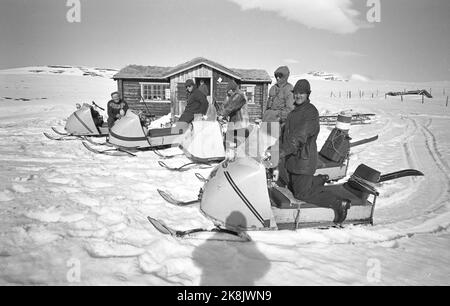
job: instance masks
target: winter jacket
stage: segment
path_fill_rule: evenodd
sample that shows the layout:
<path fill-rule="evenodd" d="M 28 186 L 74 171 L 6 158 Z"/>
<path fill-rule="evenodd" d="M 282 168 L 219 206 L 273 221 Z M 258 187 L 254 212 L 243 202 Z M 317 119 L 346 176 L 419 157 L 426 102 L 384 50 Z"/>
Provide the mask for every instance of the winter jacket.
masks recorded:
<path fill-rule="evenodd" d="M 110 128 L 114 125 L 115 121 L 119 119 L 120 115 L 120 111 L 123 110 L 125 114 L 129 108 L 127 103 L 121 99 L 119 103 L 117 103 L 111 99 L 107 104 L 107 110 L 108 118 L 107 123 L 108 121 L 108 127 Z"/>
<path fill-rule="evenodd" d="M 278 83 L 272 86 L 269 91 L 269 98 L 268 98 L 266 111 L 264 112 L 263 119 L 264 122 L 279 122 L 284 123 L 288 115 L 294 108 L 293 88 L 292 84 L 288 83 L 289 73 L 290 75 L 289 69 L 284 66 L 277 69 L 275 73 L 283 73 L 283 78 L 278 81 Z"/>
<path fill-rule="evenodd" d="M 206 84 L 203 84 L 199 86 L 199 90 L 206 96 L 209 96 L 209 92 L 208 87 Z"/>
<path fill-rule="evenodd" d="M 229 126 L 235 129 L 247 128 L 249 124 L 249 116 L 247 108 L 247 103 L 245 95 L 241 92 L 237 91 L 233 96 L 227 97 L 221 115 L 225 117 L 229 117 L 229 122 L 234 124 Z"/>
<path fill-rule="evenodd" d="M 314 175 L 317 167 L 317 161 L 318 157 L 316 140 L 320 131 L 319 114 L 315 106 L 308 100 L 295 108 L 288 116 L 286 122 L 282 138 L 280 149 L 281 153 L 285 156 L 285 166 L 288 172 L 293 174 Z"/>
<path fill-rule="evenodd" d="M 192 92 L 188 94 L 188 98 L 186 106 L 184 111 L 179 120 L 183 122 L 190 123 L 194 120 L 194 114 L 200 114 L 205 115 L 208 109 L 209 104 L 205 96 L 198 88 L 194 88 Z"/>

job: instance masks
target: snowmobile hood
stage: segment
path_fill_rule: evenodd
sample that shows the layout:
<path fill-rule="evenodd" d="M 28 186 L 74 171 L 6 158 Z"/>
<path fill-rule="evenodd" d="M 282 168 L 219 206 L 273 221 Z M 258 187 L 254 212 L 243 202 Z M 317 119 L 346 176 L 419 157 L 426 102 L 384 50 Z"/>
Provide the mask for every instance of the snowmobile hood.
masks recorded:
<path fill-rule="evenodd" d="M 84 104 L 81 108 L 73 113 L 68 119 L 66 123 L 65 129 L 69 134 L 74 135 L 80 136 L 91 135 L 99 135 L 99 131 L 96 126 L 93 119 L 90 105 Z"/>
<path fill-rule="evenodd" d="M 241 231 L 242 230 L 266 229 L 276 227 L 271 208 L 266 179 L 266 170 L 262 165 L 253 159 L 246 157 L 244 158 L 239 158 L 233 161 L 225 161 L 218 165 L 212 172 L 208 181 L 204 187 L 200 208 L 203 213 L 215 223 L 230 229 Z M 226 205 L 224 205 L 224 199 L 226 199 Z"/>
<path fill-rule="evenodd" d="M 145 148 L 150 146 L 145 132 L 141 124 L 139 116 L 132 111 L 128 111 L 125 116 L 115 122 L 114 126 L 110 129 L 109 142 L 114 145 L 126 148 Z"/>

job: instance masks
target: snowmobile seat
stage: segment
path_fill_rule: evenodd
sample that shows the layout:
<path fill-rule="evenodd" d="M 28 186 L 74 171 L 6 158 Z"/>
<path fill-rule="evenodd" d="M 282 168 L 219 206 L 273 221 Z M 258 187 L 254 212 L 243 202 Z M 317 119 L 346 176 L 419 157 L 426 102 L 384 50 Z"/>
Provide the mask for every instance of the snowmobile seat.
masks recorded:
<path fill-rule="evenodd" d="M 185 132 L 181 129 L 177 132 L 179 133 L 172 133 L 175 132 L 172 128 L 163 128 L 159 129 L 150 129 L 148 132 L 148 136 L 151 137 L 161 137 L 173 135 L 180 135 L 184 133 Z"/>
<path fill-rule="evenodd" d="M 319 152 L 318 157 L 317 169 L 332 168 L 342 167 L 342 163 L 335 162 L 328 159 L 321 154 Z"/>
<path fill-rule="evenodd" d="M 269 191 L 269 195 L 271 200 L 272 206 L 274 206 L 278 208 L 279 209 L 300 209 L 301 203 L 299 202 L 292 202 L 291 199 L 282 192 L 277 188 L 270 188 Z"/>
<path fill-rule="evenodd" d="M 374 185 L 379 182 L 381 176 L 380 172 L 369 167 L 361 163 L 358 167 L 347 183 L 344 184 L 344 187 L 348 190 L 362 197 L 365 194 L 370 194 L 378 196 L 379 194 Z"/>

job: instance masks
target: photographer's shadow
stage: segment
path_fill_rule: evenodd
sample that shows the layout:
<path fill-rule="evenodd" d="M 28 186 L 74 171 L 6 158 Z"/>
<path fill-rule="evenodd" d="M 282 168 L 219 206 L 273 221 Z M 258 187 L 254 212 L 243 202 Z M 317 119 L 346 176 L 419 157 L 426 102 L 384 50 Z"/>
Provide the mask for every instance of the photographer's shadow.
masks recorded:
<path fill-rule="evenodd" d="M 201 280 L 199 285 L 206 286 L 232 285 L 243 286 L 252 286 L 269 271 L 271 264 L 264 254 L 260 252 L 254 242 L 240 242 L 220 241 L 228 234 L 216 233 L 215 235 L 196 248 L 193 253 L 193 261 L 202 271 Z M 227 220 L 226 224 L 238 224 L 245 228 L 247 223 L 245 217 L 242 213 L 236 211 L 231 213 Z"/>

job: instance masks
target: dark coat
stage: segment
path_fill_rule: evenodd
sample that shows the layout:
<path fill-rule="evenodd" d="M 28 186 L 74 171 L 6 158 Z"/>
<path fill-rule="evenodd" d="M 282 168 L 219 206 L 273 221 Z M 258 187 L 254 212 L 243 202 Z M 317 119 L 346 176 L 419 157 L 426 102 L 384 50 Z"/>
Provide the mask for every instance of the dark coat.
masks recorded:
<path fill-rule="evenodd" d="M 294 108 L 294 100 L 292 92 L 293 88 L 292 84 L 288 83 L 289 71 L 287 67 L 280 67 L 274 73 L 283 73 L 283 78 L 279 80 L 279 82 L 271 87 L 269 91 L 269 95 L 267 103 L 267 107 L 264 113 L 263 118 L 263 122 L 279 122 L 284 123 L 288 115 Z"/>
<path fill-rule="evenodd" d="M 318 109 L 308 101 L 298 106 L 288 115 L 282 138 L 280 149 L 286 158 L 285 163 L 287 171 L 293 174 L 314 175 L 317 167 L 317 161 L 318 157 L 316 140 L 320 131 L 319 116 Z"/>
<path fill-rule="evenodd" d="M 249 123 L 249 116 L 246 103 L 247 103 L 245 95 L 239 91 L 227 98 L 222 112 L 222 116 L 229 117 L 229 122 L 233 124 L 234 129 L 246 128 Z"/>
<path fill-rule="evenodd" d="M 208 87 L 206 84 L 203 84 L 199 86 L 199 90 L 206 96 L 209 96 L 209 92 Z"/>
<path fill-rule="evenodd" d="M 115 121 L 119 119 L 120 115 L 120 110 L 124 109 L 125 115 L 129 108 L 127 103 L 121 99 L 119 103 L 116 103 L 112 100 L 110 100 L 107 105 L 108 123 L 108 127 L 111 128 L 114 124 Z"/>
<path fill-rule="evenodd" d="M 208 109 L 209 105 L 206 97 L 198 88 L 194 88 L 192 92 L 188 96 L 187 104 L 184 111 L 179 120 L 183 122 L 190 123 L 194 120 L 194 114 L 200 114 L 205 115 Z"/>

